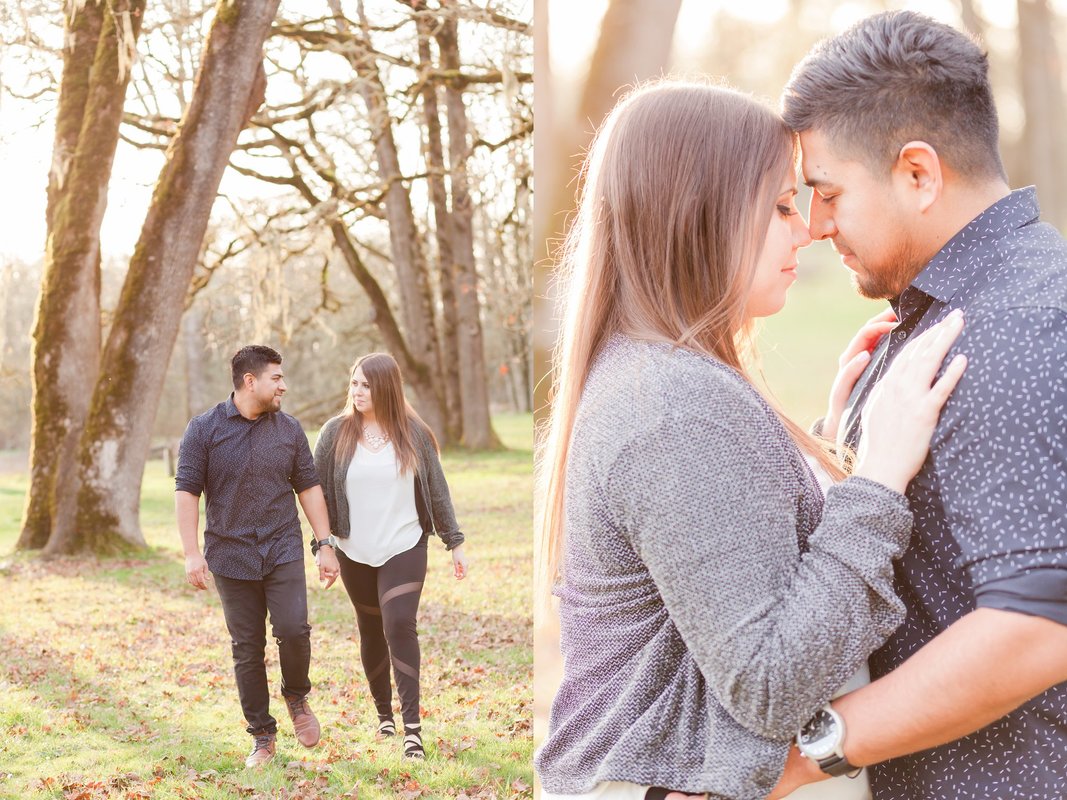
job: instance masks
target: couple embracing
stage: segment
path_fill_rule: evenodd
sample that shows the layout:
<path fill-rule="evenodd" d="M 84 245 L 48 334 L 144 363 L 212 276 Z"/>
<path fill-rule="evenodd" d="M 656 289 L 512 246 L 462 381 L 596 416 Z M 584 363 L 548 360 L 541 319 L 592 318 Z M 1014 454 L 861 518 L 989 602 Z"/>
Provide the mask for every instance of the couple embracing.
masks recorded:
<path fill-rule="evenodd" d="M 816 47 L 796 69 L 783 95 L 783 117 L 729 89 L 665 81 L 636 90 L 612 111 L 589 154 L 582 202 L 563 255 L 567 309 L 555 362 L 556 391 L 545 461 L 544 555 L 559 603 L 564 674 L 536 763 L 546 798 L 865 798 L 880 800 L 1055 800 L 1067 796 L 1067 245 L 1039 216 L 1033 188 L 1010 191 L 998 151 L 998 125 L 983 52 L 965 35 L 917 13 L 891 12 L 870 17 Z M 746 368 L 752 322 L 781 310 L 796 275 L 797 251 L 814 239 L 831 239 L 863 296 L 888 299 L 892 307 L 862 328 L 843 355 L 825 416 L 809 432 L 757 391 Z M 813 193 L 807 223 L 795 207 L 797 160 Z"/>
<path fill-rule="evenodd" d="M 311 642 L 301 531 L 294 493 L 314 533 L 309 545 L 326 589 L 340 577 L 354 607 L 360 638 L 360 656 L 378 717 L 377 736 L 395 737 L 390 666 L 395 674 L 404 727 L 403 755 L 414 760 L 424 758 L 420 713 L 420 646 L 417 633 L 417 611 L 427 571 L 427 541 L 436 532 L 451 553 L 455 578 L 464 579 L 468 565 L 433 433 L 405 399 L 400 369 L 391 355 L 376 352 L 359 358 L 352 367 L 344 410 L 323 425 L 313 455 L 299 421 L 280 410 L 287 387 L 280 353 L 262 344 L 243 347 L 230 360 L 234 390 L 229 399 L 191 420 L 183 436 L 176 477 L 176 514 L 185 556 L 187 582 L 204 590 L 213 575 L 231 638 L 234 669 L 241 706 L 254 745 L 244 764 L 255 769 L 272 761 L 276 753 L 277 721 L 271 714 L 265 656 L 267 616 L 278 647 L 282 694 L 297 740 L 307 748 L 319 744 L 322 728 L 309 703 Z M 199 495 L 207 498 L 203 554 L 198 543 Z"/>

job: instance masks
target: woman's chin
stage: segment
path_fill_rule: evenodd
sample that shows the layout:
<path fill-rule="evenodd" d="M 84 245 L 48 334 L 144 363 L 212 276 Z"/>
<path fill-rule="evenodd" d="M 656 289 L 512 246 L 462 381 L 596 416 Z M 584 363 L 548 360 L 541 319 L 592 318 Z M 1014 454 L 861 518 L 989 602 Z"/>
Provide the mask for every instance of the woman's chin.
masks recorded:
<path fill-rule="evenodd" d="M 760 298 L 759 303 L 750 303 L 749 307 L 746 311 L 746 315 L 750 321 L 756 319 L 770 317 L 780 312 L 786 306 L 786 295 L 784 291 L 780 297 L 772 298 L 766 297 Z"/>

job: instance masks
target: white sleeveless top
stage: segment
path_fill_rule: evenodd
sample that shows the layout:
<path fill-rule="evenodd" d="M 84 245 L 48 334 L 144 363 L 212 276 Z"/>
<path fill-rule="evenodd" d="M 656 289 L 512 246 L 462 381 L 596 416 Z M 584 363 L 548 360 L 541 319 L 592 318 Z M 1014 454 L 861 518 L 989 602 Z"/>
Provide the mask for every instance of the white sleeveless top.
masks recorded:
<path fill-rule="evenodd" d="M 350 537 L 338 540 L 339 549 L 351 560 L 374 567 L 380 566 L 394 556 L 413 547 L 422 536 L 415 500 L 414 471 L 398 475 L 398 466 L 394 448 L 391 442 L 375 454 L 359 443 L 346 474 L 345 486 L 347 501 L 349 505 Z"/>

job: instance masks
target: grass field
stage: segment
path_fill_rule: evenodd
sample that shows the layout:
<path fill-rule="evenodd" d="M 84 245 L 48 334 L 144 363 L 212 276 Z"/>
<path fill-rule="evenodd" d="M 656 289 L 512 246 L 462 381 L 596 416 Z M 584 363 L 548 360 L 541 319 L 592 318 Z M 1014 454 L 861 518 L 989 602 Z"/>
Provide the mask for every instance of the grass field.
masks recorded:
<path fill-rule="evenodd" d="M 829 389 L 837 370 L 837 358 L 863 322 L 888 306 L 884 301 L 864 300 L 851 288 L 846 270 L 827 244 L 816 244 L 810 251 L 802 251 L 800 280 L 790 289 L 787 303 L 781 312 L 761 322 L 761 334 L 758 341 L 763 371 L 769 390 L 791 417 L 805 426 L 824 413 Z"/>
<path fill-rule="evenodd" d="M 184 582 L 183 560 L 173 520 L 173 483 L 159 462 L 150 463 L 144 480 L 141 521 L 150 550 L 137 559 L 64 559 L 47 562 L 13 551 L 26 484 L 25 475 L 0 475 L 0 798 L 128 799 L 215 798 L 516 798 L 532 796 L 531 507 L 532 490 L 531 419 L 526 415 L 496 417 L 494 424 L 509 450 L 490 453 L 447 452 L 443 460 L 472 564 L 469 578 L 459 583 L 450 576 L 450 560 L 439 542 L 431 543 L 430 568 L 421 608 L 423 734 L 429 757 L 422 763 L 402 760 L 400 740 L 374 741 L 376 719 L 358 660 L 358 643 L 351 604 L 339 583 L 326 592 L 317 584 L 310 557 L 306 559 L 313 647 L 310 700 L 323 725 L 323 742 L 310 751 L 297 744 L 277 692 L 277 650 L 268 642 L 268 671 L 274 696 L 271 712 L 280 720 L 276 761 L 258 772 L 243 769 L 249 744 L 232 676 L 228 637 L 216 591 L 198 592 Z"/>

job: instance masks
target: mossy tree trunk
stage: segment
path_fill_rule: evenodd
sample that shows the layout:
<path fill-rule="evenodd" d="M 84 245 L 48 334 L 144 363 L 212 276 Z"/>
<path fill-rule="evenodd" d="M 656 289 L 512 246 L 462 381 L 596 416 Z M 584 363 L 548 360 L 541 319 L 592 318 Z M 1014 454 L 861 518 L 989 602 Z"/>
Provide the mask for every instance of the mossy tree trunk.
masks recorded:
<path fill-rule="evenodd" d="M 108 185 L 117 144 L 133 49 L 141 24 L 144 0 L 111 0 L 106 3 L 67 4 L 63 75 L 58 100 L 56 128 L 47 194 L 47 236 L 44 271 L 33 333 L 33 423 L 30 464 L 31 478 L 18 549 L 41 549 L 58 528 L 69 527 L 74 514 L 76 446 L 86 417 L 100 354 L 100 228 L 106 207 Z"/>
<path fill-rule="evenodd" d="M 448 125 L 449 155 L 449 184 L 451 191 L 451 221 L 453 268 L 456 310 L 458 359 L 463 427 L 462 444 L 473 449 L 500 448 L 500 442 L 491 426 L 478 282 L 473 243 L 473 214 L 467 166 L 470 150 L 467 115 L 462 88 L 454 82 L 447 82 L 445 90 Z M 461 68 L 458 41 L 458 29 L 454 1 L 441 0 L 445 15 L 438 28 L 436 35 L 443 71 L 458 73 Z"/>
<path fill-rule="evenodd" d="M 79 485 L 75 526 L 55 532 L 46 550 L 56 552 L 88 550 L 104 552 L 144 545 L 138 518 L 141 481 L 167 365 L 178 334 L 183 305 L 221 178 L 240 131 L 262 102 L 265 86 L 262 51 L 280 0 L 219 0 L 190 101 L 178 133 L 171 143 L 131 262 L 101 361 L 100 372 L 78 453 Z"/>

